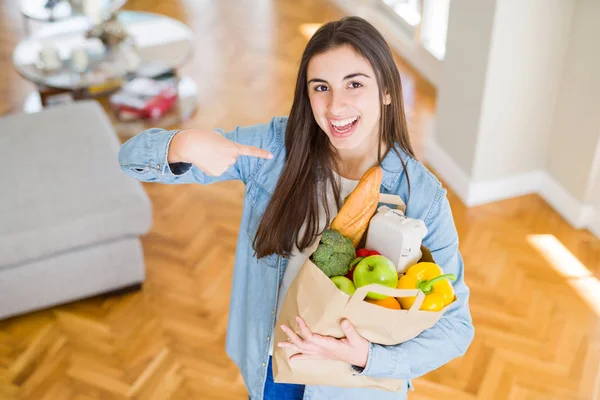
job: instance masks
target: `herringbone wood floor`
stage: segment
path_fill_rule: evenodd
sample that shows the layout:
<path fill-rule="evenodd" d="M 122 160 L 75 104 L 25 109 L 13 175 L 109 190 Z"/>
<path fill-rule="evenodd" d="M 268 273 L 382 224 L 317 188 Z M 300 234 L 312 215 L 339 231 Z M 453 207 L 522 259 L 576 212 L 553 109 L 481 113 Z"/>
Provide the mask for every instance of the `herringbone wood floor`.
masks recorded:
<path fill-rule="evenodd" d="M 147 280 L 141 292 L 111 297 L 100 296 L 0 322 L 0 399 L 79 399 L 246 399 L 246 391 L 237 370 L 224 351 L 229 294 L 236 237 L 240 220 L 243 189 L 240 183 L 226 183 L 207 187 L 143 184 L 153 202 L 154 226 L 143 242 L 147 263 Z M 410 400 L 437 399 L 570 399 L 587 400 L 600 398 L 600 244 L 589 232 L 574 230 L 536 194 L 467 210 L 453 193 L 449 193 L 466 265 L 466 280 L 472 291 L 471 307 L 476 329 L 475 340 L 465 356 L 415 381 L 416 391 L 409 396 Z M 126 8 L 164 13 L 189 24 L 197 35 L 196 57 L 184 70 L 199 84 L 199 112 L 186 126 L 229 128 L 264 121 L 276 114 L 285 115 L 289 109 L 298 59 L 306 40 L 298 28 L 303 24 L 318 23 L 341 16 L 340 11 L 323 0 L 263 1 L 130 0 Z M 11 67 L 10 52 L 23 33 L 15 0 L 0 0 L 1 82 L 0 114 L 18 111 L 32 86 L 20 79 Z M 435 91 L 399 59 L 404 82 L 407 111 L 417 155 L 422 158 L 423 144 L 429 132 L 435 101 Z M 589 272 L 587 280 L 576 281 L 568 272 L 569 265 Z"/>

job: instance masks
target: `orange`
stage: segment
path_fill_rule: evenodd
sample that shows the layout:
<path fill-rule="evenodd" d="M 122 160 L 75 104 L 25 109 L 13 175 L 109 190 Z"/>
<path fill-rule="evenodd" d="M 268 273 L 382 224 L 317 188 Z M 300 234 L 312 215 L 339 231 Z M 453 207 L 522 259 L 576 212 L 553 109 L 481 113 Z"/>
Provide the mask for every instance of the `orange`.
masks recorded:
<path fill-rule="evenodd" d="M 402 308 L 401 307 L 397 299 L 393 297 L 387 297 L 387 298 L 379 300 L 370 299 L 365 297 L 365 301 L 374 304 L 387 308 L 400 310 Z"/>

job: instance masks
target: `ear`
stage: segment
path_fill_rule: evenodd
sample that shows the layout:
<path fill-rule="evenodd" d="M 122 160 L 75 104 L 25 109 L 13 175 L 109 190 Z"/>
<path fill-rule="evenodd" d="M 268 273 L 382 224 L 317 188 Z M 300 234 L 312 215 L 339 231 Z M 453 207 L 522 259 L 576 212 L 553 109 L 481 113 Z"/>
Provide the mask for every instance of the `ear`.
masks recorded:
<path fill-rule="evenodd" d="M 387 105 L 391 104 L 391 96 L 388 94 L 387 93 L 384 97 L 384 105 Z"/>

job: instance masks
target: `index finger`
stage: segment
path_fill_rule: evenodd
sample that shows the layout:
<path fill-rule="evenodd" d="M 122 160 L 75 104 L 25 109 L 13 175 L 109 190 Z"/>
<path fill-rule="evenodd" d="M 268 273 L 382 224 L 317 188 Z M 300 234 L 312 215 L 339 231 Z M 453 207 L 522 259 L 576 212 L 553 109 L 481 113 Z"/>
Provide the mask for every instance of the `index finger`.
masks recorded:
<path fill-rule="evenodd" d="M 239 155 L 242 155 L 258 157 L 262 158 L 269 159 L 273 158 L 273 154 L 268 151 L 257 147 L 241 144 L 237 144 L 239 152 Z"/>
<path fill-rule="evenodd" d="M 286 333 L 289 338 L 291 342 L 299 348 L 302 347 L 303 339 L 298 336 L 292 329 L 285 325 L 280 325 L 281 329 Z"/>
<path fill-rule="evenodd" d="M 312 336 L 312 333 L 305 323 L 303 319 L 297 315 L 296 319 L 300 332 L 304 339 L 307 340 Z"/>

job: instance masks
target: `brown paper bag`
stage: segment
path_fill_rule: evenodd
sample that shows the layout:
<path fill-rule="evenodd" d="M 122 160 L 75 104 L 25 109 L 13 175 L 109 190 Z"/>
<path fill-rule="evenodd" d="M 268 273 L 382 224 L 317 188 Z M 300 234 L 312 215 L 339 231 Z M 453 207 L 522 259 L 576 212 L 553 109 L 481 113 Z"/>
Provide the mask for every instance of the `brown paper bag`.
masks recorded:
<path fill-rule="evenodd" d="M 425 296 L 421 290 L 393 289 L 382 285 L 372 284 L 358 288 L 354 294 L 350 296 L 338 289 L 332 281 L 311 261 L 307 258 L 289 289 L 282 305 L 275 329 L 273 357 L 273 374 L 275 382 L 346 387 L 360 387 L 394 391 L 401 391 L 405 384 L 403 380 L 355 376 L 355 372 L 348 363 L 328 360 L 298 360 L 290 361 L 289 357 L 294 354 L 293 350 L 278 347 L 277 343 L 287 340 L 287 335 L 281 330 L 280 325 L 285 324 L 299 334 L 295 318 L 299 314 L 312 332 L 341 339 L 346 336 L 341 328 L 341 322 L 345 317 L 352 323 L 359 334 L 371 342 L 386 345 L 398 344 L 416 337 L 423 331 L 433 326 L 442 316 L 449 306 L 437 312 L 423 311 L 419 310 Z M 396 297 L 418 296 L 410 310 L 393 310 L 363 301 L 369 291 Z M 421 246 L 423 256 L 420 261 L 434 262 L 430 252 L 426 247 Z"/>

